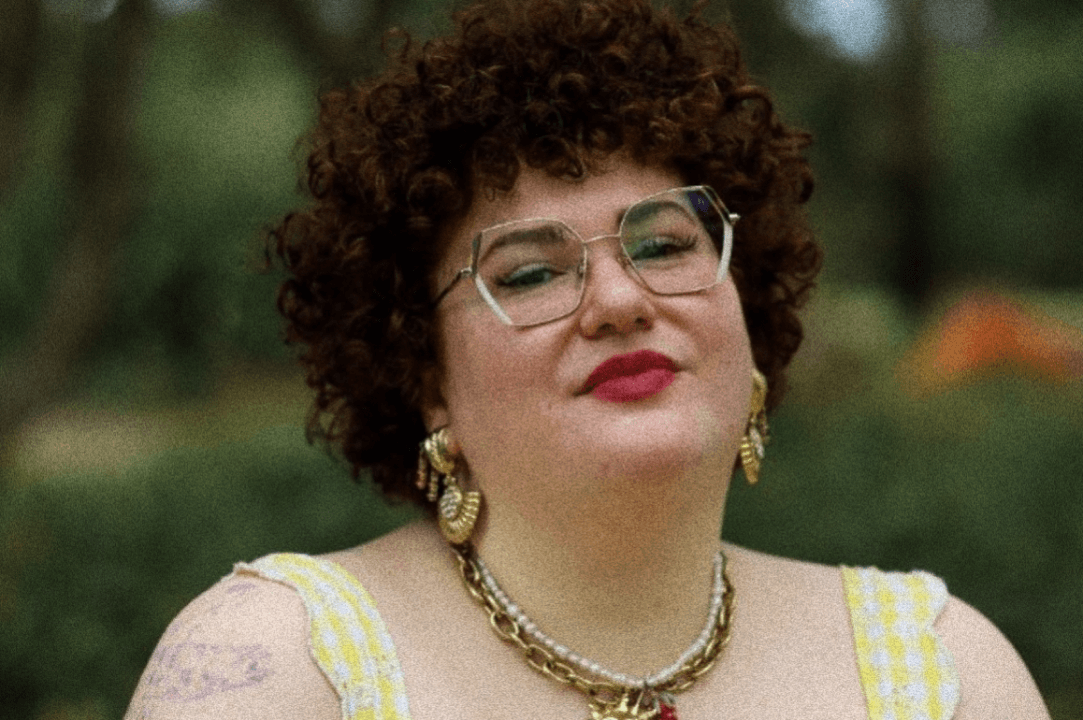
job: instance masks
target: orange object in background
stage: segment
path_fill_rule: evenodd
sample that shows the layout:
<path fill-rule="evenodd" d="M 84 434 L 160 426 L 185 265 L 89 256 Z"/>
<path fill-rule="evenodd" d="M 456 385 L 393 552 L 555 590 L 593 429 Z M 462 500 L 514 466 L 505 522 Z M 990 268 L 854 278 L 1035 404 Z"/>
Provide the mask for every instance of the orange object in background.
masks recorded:
<path fill-rule="evenodd" d="M 965 296 L 948 309 L 939 320 L 920 335 L 899 365 L 897 374 L 909 389 L 919 394 L 939 391 L 975 378 L 995 373 L 1006 373 L 1034 377 L 1051 382 L 1062 383 L 1083 378 L 1083 331 L 1034 308 L 1030 308 L 991 292 L 977 292 Z"/>

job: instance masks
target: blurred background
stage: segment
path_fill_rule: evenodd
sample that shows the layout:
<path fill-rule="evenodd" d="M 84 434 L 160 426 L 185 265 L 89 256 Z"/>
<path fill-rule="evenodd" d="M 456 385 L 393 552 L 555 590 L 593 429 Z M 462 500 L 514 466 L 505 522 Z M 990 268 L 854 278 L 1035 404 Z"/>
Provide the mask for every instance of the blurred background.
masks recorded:
<path fill-rule="evenodd" d="M 280 338 L 274 303 L 275 276 L 261 273 L 261 233 L 297 202 L 298 138 L 312 121 L 318 92 L 379 68 L 379 37 L 394 24 L 424 38 L 449 27 L 445 0 L 4 0 L 0 2 L 0 644 L 0 718 L 93 720 L 120 717 L 156 641 L 173 615 L 238 561 L 281 550 L 316 553 L 360 543 L 407 520 L 409 511 L 387 506 L 302 435 L 308 395 Z M 1083 719 L 1083 140 L 1083 4 L 1070 0 L 718 0 L 707 13 L 735 24 L 756 77 L 773 90 L 785 118 L 814 132 L 818 184 L 810 210 L 827 255 L 821 287 L 807 311 L 808 338 L 794 367 L 791 396 L 774 419 L 763 483 L 753 489 L 735 482 L 724 535 L 755 548 L 822 562 L 933 571 L 1004 630 L 1028 663 L 1056 720 Z"/>

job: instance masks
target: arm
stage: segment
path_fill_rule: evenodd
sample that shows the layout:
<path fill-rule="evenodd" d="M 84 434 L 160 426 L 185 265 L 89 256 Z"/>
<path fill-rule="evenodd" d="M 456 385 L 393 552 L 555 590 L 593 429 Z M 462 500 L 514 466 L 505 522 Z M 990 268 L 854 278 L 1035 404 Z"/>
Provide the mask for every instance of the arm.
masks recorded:
<path fill-rule="evenodd" d="M 337 695 L 309 655 L 308 618 L 299 597 L 290 589 L 262 579 L 233 577 L 220 582 L 188 605 L 169 626 L 147 665 L 124 720 L 174 720 L 204 718 L 223 720 L 297 718 L 336 719 L 341 716 Z"/>
<path fill-rule="evenodd" d="M 959 599 L 951 597 L 935 626 L 954 657 L 961 682 L 961 697 L 954 720 L 1049 720 L 1050 716 L 1034 682 L 1020 657 L 1010 643 L 991 622 L 976 610 Z"/>

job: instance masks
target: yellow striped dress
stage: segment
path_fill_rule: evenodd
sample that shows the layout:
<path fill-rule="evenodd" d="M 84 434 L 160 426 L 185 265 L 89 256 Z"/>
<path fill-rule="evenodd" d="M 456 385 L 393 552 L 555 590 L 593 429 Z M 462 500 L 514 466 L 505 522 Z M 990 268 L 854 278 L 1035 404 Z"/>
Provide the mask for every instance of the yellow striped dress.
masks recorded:
<path fill-rule="evenodd" d="M 920 571 L 905 573 L 883 572 L 874 568 L 843 568 L 842 570 L 844 588 L 853 626 L 858 666 L 871 720 L 949 720 L 954 714 L 960 693 L 960 683 L 952 657 L 934 631 L 933 624 L 948 600 L 948 592 L 941 578 Z"/>
<path fill-rule="evenodd" d="M 942 580 L 925 572 L 890 573 L 871 568 L 843 568 L 842 578 L 854 630 L 856 658 L 867 703 L 869 720 L 950 720 L 959 698 L 959 682 L 952 658 L 933 630 L 933 623 L 949 598 Z M 352 574 L 333 562 L 299 554 L 272 554 L 250 563 L 237 563 L 234 574 L 253 575 L 288 585 L 297 591 L 308 612 L 312 656 L 340 697 L 343 720 L 408 720 L 410 716 L 404 678 L 391 637 L 378 613 L 373 599 Z"/>

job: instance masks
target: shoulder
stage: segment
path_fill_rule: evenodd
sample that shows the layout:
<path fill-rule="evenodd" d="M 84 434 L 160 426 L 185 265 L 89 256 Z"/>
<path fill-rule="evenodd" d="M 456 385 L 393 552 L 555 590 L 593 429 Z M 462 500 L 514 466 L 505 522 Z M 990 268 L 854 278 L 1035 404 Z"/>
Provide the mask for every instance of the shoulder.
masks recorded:
<path fill-rule="evenodd" d="M 935 626 L 942 640 L 955 659 L 961 686 L 961 696 L 955 720 L 1048 720 L 1050 716 L 1034 682 L 1023 662 L 1011 644 L 995 626 L 979 612 L 958 598 L 950 597 Z"/>
<path fill-rule="evenodd" d="M 127 720 L 146 720 L 215 717 L 221 720 L 248 718 L 340 717 L 338 699 L 309 654 L 307 613 L 297 593 L 283 585 L 246 574 L 228 576 L 191 602 L 169 625 L 148 663 L 126 715 Z"/>
<path fill-rule="evenodd" d="M 791 648 L 802 647 L 801 634 L 819 635 L 815 644 L 818 662 L 841 667 L 854 665 L 855 639 L 842 568 L 789 559 L 727 545 L 726 550 L 740 599 L 744 595 L 740 611 L 757 616 L 759 629 L 768 638 L 775 632 L 787 638 Z M 1032 678 L 1014 648 L 989 620 L 962 600 L 948 595 L 941 580 L 927 573 L 859 572 L 855 575 L 891 582 L 912 580 L 940 600 L 931 604 L 941 611 L 932 626 L 954 661 L 960 682 L 960 700 L 953 720 L 1049 720 L 1049 716 Z M 786 618 L 798 619 L 798 623 L 787 622 Z M 856 686 L 856 676 L 847 682 Z"/>
<path fill-rule="evenodd" d="M 419 595 L 427 596 L 449 587 L 457 591 L 460 583 L 454 565 L 448 561 L 450 552 L 431 522 L 423 520 L 407 525 L 360 546 L 321 556 L 346 570 L 378 602 L 381 613 L 391 612 L 404 605 L 411 606 Z"/>
<path fill-rule="evenodd" d="M 834 631 L 847 628 L 849 623 L 839 568 L 822 564 L 777 556 L 728 544 L 724 545 L 727 571 L 744 613 L 764 611 L 764 619 L 774 624 L 778 618 L 789 617 L 802 624 L 821 627 L 828 623 Z M 748 608 L 750 604 L 755 606 L 755 610 Z"/>
<path fill-rule="evenodd" d="M 891 597 L 896 604 L 887 611 L 892 616 L 905 611 L 916 613 L 913 619 L 929 628 L 946 654 L 944 661 L 952 665 L 957 676 L 958 700 L 954 720 L 1048 720 L 1049 715 L 1031 676 L 1014 648 L 995 626 L 977 610 L 950 594 L 943 579 L 924 571 L 886 572 L 871 568 L 845 568 L 842 573 L 853 580 L 847 589 L 854 594 L 853 604 L 868 615 L 870 608 L 883 608 L 884 597 Z M 883 610 L 871 610 L 877 616 Z"/>
<path fill-rule="evenodd" d="M 786 558 L 725 544 L 728 572 L 737 599 L 731 642 L 722 661 L 730 679 L 744 687 L 749 701 L 746 711 L 749 717 L 865 718 L 865 705 L 853 650 L 853 634 L 838 567 Z"/>
<path fill-rule="evenodd" d="M 820 599 L 832 598 L 841 601 L 843 597 L 839 567 L 778 556 L 725 543 L 724 549 L 731 578 L 740 578 L 741 583 L 754 591 L 761 589 L 769 590 L 770 594 L 782 597 L 803 598 L 802 605 L 807 605 L 811 595 Z"/>

